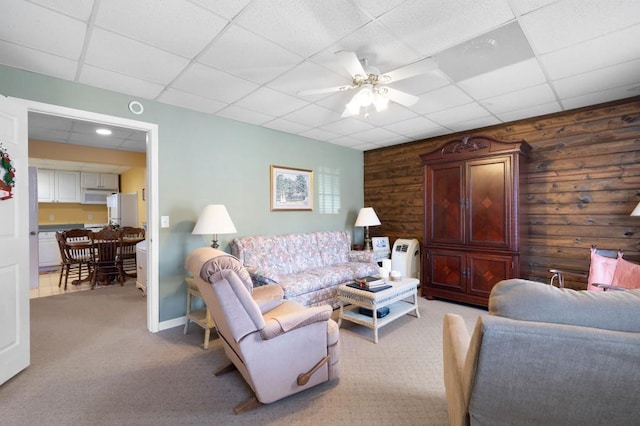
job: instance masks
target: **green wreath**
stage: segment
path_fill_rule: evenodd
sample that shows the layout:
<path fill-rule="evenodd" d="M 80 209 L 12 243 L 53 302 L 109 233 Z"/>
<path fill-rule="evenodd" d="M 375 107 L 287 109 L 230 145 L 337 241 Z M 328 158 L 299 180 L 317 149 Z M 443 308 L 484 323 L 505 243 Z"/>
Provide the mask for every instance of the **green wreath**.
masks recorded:
<path fill-rule="evenodd" d="M 3 177 L 0 181 L 0 189 L 9 195 L 0 196 L 1 200 L 12 198 L 12 190 L 15 185 L 15 169 L 13 166 L 9 155 L 5 148 L 0 143 L 0 166 L 4 171 Z"/>

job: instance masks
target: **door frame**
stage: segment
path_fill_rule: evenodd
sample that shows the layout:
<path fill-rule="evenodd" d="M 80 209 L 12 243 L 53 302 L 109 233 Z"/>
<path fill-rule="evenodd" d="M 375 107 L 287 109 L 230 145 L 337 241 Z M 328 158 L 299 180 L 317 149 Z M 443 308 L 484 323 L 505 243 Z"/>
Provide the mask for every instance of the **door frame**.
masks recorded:
<path fill-rule="evenodd" d="M 16 98 L 23 102 L 27 109 L 27 117 L 30 112 L 41 113 L 68 118 L 88 121 L 100 124 L 117 126 L 146 132 L 146 152 L 147 234 L 148 245 L 147 252 L 147 288 L 146 292 L 147 308 L 147 327 L 149 331 L 154 333 L 159 331 L 159 280 L 158 276 L 159 254 L 158 246 L 159 218 L 158 173 L 158 125 L 153 123 L 135 120 L 56 105 Z"/>

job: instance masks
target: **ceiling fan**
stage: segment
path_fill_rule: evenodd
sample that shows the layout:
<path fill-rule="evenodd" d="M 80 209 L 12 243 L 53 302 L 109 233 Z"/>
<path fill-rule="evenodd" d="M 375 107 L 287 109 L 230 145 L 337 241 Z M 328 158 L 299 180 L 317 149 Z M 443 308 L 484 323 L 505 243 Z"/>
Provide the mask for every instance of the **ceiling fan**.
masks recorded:
<path fill-rule="evenodd" d="M 434 71 L 437 67 L 435 60 L 430 57 L 414 63 L 382 74 L 377 68 L 369 65 L 366 58 L 359 60 L 355 52 L 345 51 L 339 51 L 334 54 L 343 67 L 348 71 L 352 78 L 352 84 L 319 89 L 304 90 L 297 93 L 301 95 L 311 95 L 345 91 L 353 89 L 360 89 L 346 106 L 342 118 L 360 114 L 360 109 L 364 107 L 364 116 L 367 117 L 369 108 L 372 104 L 378 112 L 387 108 L 389 100 L 405 106 L 414 105 L 419 99 L 418 97 L 385 85 L 387 84 Z"/>

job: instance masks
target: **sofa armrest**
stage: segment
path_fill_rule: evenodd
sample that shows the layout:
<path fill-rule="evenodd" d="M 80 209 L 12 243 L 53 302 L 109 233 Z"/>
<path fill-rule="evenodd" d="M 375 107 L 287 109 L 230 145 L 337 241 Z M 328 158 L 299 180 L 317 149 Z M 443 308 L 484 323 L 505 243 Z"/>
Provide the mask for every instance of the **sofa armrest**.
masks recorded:
<path fill-rule="evenodd" d="M 261 337 L 266 340 L 274 338 L 295 329 L 317 322 L 327 321 L 331 318 L 332 310 L 329 305 L 318 306 L 306 308 L 271 318 L 265 322 L 265 327 L 260 330 Z"/>
<path fill-rule="evenodd" d="M 443 358 L 444 378 L 448 413 L 450 425 L 454 426 L 469 425 L 469 420 L 468 415 L 469 395 L 470 389 L 465 389 L 470 383 L 469 379 L 464 377 L 465 373 L 465 362 L 471 339 L 471 336 L 462 317 L 455 314 L 445 314 L 443 324 Z"/>
<path fill-rule="evenodd" d="M 270 284 L 253 288 L 252 296 L 263 314 L 277 307 L 283 302 L 284 292 L 281 286 L 276 284 Z"/>

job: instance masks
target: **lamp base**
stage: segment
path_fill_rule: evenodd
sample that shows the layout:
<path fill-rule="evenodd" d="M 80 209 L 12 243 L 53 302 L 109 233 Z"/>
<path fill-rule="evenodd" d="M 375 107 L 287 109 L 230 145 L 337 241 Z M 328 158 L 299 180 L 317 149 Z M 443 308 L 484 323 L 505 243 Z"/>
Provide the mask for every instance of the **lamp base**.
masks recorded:
<path fill-rule="evenodd" d="M 369 227 L 367 226 L 365 226 L 365 230 L 364 249 L 366 251 L 372 251 L 372 243 L 369 232 Z"/>
<path fill-rule="evenodd" d="M 218 249 L 219 247 L 218 240 L 213 240 L 212 243 L 211 247 L 215 249 Z"/>

